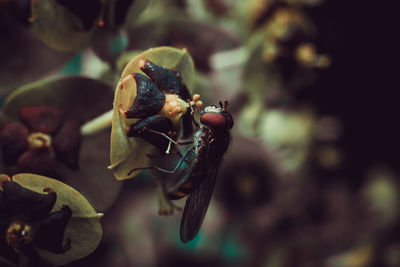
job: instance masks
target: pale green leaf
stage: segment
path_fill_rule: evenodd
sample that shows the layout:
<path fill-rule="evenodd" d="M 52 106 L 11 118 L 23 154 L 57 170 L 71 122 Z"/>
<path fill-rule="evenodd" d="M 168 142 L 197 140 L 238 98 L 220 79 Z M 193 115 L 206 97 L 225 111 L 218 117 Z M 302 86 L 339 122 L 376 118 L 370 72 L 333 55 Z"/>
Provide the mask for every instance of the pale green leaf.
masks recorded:
<path fill-rule="evenodd" d="M 72 211 L 72 216 L 67 225 L 64 236 L 64 243 L 68 237 L 71 241 L 71 249 L 62 254 L 57 254 L 43 250 L 38 250 L 43 258 L 57 265 L 62 265 L 77 260 L 86 256 L 93 252 L 100 243 L 102 235 L 102 228 L 100 222 L 101 214 L 97 213 L 86 199 L 77 191 L 71 187 L 57 180 L 43 176 L 33 174 L 23 173 L 13 176 L 13 181 L 28 189 L 39 193 L 43 193 L 43 189 L 50 188 L 54 190 L 57 194 L 57 200 L 52 211 L 57 211 L 64 205 L 68 205 Z"/>

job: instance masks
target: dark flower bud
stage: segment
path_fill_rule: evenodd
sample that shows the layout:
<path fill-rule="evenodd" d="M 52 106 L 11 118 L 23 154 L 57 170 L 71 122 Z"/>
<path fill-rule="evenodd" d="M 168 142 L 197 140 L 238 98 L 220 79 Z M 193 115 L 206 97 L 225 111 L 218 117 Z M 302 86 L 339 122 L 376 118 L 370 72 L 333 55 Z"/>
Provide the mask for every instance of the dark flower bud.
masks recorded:
<path fill-rule="evenodd" d="M 48 106 L 24 106 L 20 108 L 20 115 L 21 119 L 28 127 L 32 132 L 39 132 L 51 135 L 55 133 L 60 126 L 63 120 L 64 115 L 60 108 L 56 107 Z"/>
<path fill-rule="evenodd" d="M 27 128 L 20 123 L 16 122 L 10 122 L 5 124 L 1 127 L 0 134 L 0 142 L 2 150 L 4 164 L 11 165 L 16 163 L 21 154 L 27 150 L 29 146 L 28 141 L 28 137 L 29 133 Z"/>

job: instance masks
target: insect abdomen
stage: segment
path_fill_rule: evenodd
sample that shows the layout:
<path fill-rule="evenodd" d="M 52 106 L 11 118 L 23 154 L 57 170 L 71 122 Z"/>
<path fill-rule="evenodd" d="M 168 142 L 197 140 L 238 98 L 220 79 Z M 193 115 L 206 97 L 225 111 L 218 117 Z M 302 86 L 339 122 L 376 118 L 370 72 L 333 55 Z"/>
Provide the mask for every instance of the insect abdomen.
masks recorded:
<path fill-rule="evenodd" d="M 175 200 L 182 198 L 189 194 L 193 189 L 193 183 L 190 181 L 188 181 L 175 188 L 169 192 L 168 193 L 168 199 Z"/>

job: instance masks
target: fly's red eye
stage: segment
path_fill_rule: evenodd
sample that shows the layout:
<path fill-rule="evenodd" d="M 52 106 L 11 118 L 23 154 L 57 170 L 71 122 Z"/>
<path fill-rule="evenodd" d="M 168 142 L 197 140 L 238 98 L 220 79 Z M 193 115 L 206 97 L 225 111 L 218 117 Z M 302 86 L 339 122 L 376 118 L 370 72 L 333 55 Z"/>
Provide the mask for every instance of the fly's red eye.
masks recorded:
<path fill-rule="evenodd" d="M 222 113 L 218 113 L 210 112 L 208 113 L 204 113 L 200 118 L 200 122 L 212 128 L 226 128 L 227 126 L 227 121 L 225 117 Z"/>

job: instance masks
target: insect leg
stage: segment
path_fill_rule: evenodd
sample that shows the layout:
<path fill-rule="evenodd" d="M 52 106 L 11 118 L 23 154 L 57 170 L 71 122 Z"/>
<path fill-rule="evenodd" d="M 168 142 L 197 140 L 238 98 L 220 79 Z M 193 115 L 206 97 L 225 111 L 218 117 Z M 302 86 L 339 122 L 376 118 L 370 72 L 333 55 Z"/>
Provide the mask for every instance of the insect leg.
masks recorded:
<path fill-rule="evenodd" d="M 155 166 L 143 167 L 139 168 L 135 168 L 129 171 L 128 174 L 129 176 L 132 172 L 140 170 L 144 170 L 155 169 L 161 172 L 162 172 L 166 173 L 171 174 L 175 173 L 178 169 L 185 161 L 186 158 L 189 154 L 190 150 L 191 150 L 195 147 L 189 147 L 185 152 L 183 156 L 173 170 L 169 170 L 163 169 L 159 167 Z"/>
<path fill-rule="evenodd" d="M 193 143 L 193 140 L 177 141 L 176 141 L 171 138 L 166 134 L 165 133 L 150 129 L 145 129 L 148 131 L 153 133 L 158 134 L 164 137 L 176 145 L 188 145 Z"/>

